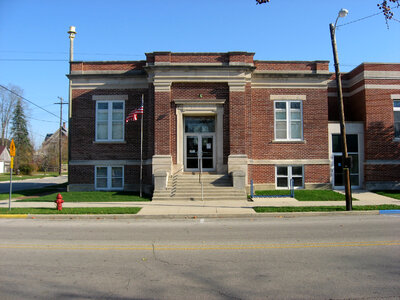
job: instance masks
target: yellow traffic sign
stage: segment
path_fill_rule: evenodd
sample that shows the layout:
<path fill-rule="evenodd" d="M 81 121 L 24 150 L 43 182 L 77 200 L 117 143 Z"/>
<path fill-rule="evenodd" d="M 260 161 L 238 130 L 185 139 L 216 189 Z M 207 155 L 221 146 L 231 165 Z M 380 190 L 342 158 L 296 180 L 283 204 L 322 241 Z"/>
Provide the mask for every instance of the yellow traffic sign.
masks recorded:
<path fill-rule="evenodd" d="M 14 157 L 16 152 L 16 149 L 15 144 L 13 139 L 11 140 L 10 149 L 10 156 Z"/>
<path fill-rule="evenodd" d="M 12 156 L 11 159 L 10 168 L 13 169 L 14 161 L 14 156 Z"/>

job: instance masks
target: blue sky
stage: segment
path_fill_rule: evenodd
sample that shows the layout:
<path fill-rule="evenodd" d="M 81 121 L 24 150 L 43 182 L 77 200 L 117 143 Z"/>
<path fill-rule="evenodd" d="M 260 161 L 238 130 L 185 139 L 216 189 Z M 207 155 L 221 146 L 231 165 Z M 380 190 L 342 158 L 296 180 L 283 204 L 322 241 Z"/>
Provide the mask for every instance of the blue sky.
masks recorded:
<path fill-rule="evenodd" d="M 68 99 L 68 81 L 65 75 L 68 71 L 68 61 L 69 41 L 67 32 L 70 25 L 76 26 L 77 34 L 75 41 L 75 60 L 144 60 L 146 52 L 161 51 L 186 52 L 207 52 L 244 51 L 255 52 L 255 60 L 333 60 L 329 31 L 329 23 L 334 22 L 338 11 L 343 7 L 350 11 L 347 17 L 339 20 L 339 24 L 345 24 L 378 13 L 377 0 L 301 0 L 273 0 L 267 5 L 256 5 L 254 0 L 153 0 L 149 1 L 127 0 L 101 1 L 87 0 L 50 1 L 46 0 L 0 0 L 0 85 L 14 84 L 22 87 L 26 98 L 59 116 L 58 96 Z M 348 71 L 363 62 L 400 62 L 400 21 L 390 21 L 389 31 L 381 14 L 337 28 L 337 37 L 341 70 Z M 46 134 L 56 131 L 60 123 L 58 118 L 28 104 L 29 119 L 35 146 L 39 146 Z M 400 20 L 400 9 L 395 9 L 395 19 Z M 67 106 L 64 106 L 64 119 L 67 119 Z"/>

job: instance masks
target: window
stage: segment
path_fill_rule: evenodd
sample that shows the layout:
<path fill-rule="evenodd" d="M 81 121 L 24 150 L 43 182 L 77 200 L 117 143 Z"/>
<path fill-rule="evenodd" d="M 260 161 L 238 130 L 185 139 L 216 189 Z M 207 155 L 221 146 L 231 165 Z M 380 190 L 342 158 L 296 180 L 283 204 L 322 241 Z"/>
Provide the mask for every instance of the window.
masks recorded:
<path fill-rule="evenodd" d="M 124 141 L 124 101 L 96 101 L 96 141 Z"/>
<path fill-rule="evenodd" d="M 277 101 L 274 103 L 275 115 L 275 140 L 302 140 L 303 136 L 302 115 L 302 101 Z"/>
<path fill-rule="evenodd" d="M 395 138 L 396 138 L 400 139 L 400 100 L 394 100 L 394 120 Z"/>
<path fill-rule="evenodd" d="M 304 186 L 303 181 L 303 166 L 277 166 L 276 169 L 276 187 L 284 189 L 285 188 L 289 189 L 290 187 L 290 182 L 292 178 L 294 182 L 294 187 L 301 188 Z"/>
<path fill-rule="evenodd" d="M 123 188 L 124 177 L 123 176 L 124 172 L 124 168 L 121 166 L 95 166 L 95 189 L 100 190 L 122 190 Z"/>

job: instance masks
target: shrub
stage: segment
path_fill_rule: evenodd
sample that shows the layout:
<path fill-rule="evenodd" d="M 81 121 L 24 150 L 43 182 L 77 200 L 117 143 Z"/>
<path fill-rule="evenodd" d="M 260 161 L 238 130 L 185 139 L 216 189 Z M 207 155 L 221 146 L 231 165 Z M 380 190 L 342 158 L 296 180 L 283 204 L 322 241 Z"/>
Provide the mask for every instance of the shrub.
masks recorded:
<path fill-rule="evenodd" d="M 32 175 L 32 173 L 34 170 L 34 169 L 33 165 L 29 164 L 22 164 L 24 165 L 20 165 L 18 169 L 19 169 L 20 173 L 24 175 Z"/>

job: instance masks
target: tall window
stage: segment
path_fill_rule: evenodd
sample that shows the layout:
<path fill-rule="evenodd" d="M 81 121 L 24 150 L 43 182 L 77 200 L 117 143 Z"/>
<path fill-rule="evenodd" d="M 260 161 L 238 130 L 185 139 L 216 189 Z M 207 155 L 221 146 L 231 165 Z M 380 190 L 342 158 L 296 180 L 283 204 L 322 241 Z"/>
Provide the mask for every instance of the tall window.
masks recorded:
<path fill-rule="evenodd" d="M 123 189 L 124 175 L 123 177 L 124 171 L 122 166 L 95 166 L 95 188 L 98 190 L 119 190 Z"/>
<path fill-rule="evenodd" d="M 303 136 L 302 115 L 302 101 L 277 101 L 274 103 L 275 115 L 275 140 L 302 140 Z"/>
<path fill-rule="evenodd" d="M 96 141 L 124 141 L 124 101 L 96 101 Z"/>
<path fill-rule="evenodd" d="M 276 166 L 276 184 L 277 188 L 290 188 L 290 182 L 292 178 L 294 182 L 294 187 L 301 188 L 303 187 L 303 166 L 299 165 L 301 166 Z"/>
<path fill-rule="evenodd" d="M 399 138 L 400 140 L 400 100 L 394 100 L 394 124 L 395 134 L 395 138 Z"/>

